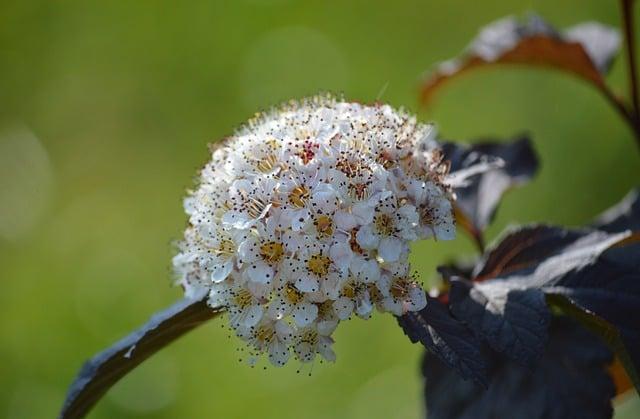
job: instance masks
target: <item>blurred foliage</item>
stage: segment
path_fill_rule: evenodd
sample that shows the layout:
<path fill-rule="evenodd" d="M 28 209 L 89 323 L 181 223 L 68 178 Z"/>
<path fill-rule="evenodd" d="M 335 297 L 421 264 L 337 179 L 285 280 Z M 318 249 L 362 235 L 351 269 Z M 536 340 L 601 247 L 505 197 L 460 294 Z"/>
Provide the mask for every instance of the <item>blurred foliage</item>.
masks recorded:
<path fill-rule="evenodd" d="M 497 18 L 534 9 L 560 28 L 590 19 L 618 26 L 617 3 L 594 0 L 464 1 L 343 1 L 261 0 L 173 2 L 167 1 L 61 1 L 7 0 L 0 3 L 0 332 L 0 416 L 11 419 L 54 417 L 82 360 L 119 338 L 180 296 L 180 290 L 170 286 L 171 241 L 179 237 L 185 222 L 180 200 L 199 166 L 207 160 L 206 143 L 225 136 L 255 112 L 284 99 L 312 94 L 320 90 L 343 92 L 345 97 L 366 101 L 378 99 L 416 111 L 420 75 L 434 63 L 459 53 L 480 27 Z M 235 342 L 215 320 L 160 353 L 118 384 L 89 417 L 102 418 L 244 417 L 253 414 L 264 418 L 303 417 L 396 418 L 418 417 L 422 408 L 419 370 L 420 346 L 408 344 L 392 316 L 378 316 L 370 322 L 352 321 L 336 333 L 338 363 L 296 373 L 296 366 L 266 370 L 239 365 Z M 558 224 L 580 225 L 618 200 L 638 182 L 640 160 L 627 127 L 592 88 L 554 71 L 504 69 L 465 76 L 441 92 L 422 119 L 437 121 L 446 138 L 509 137 L 524 130 L 532 135 L 542 163 L 540 174 L 527 188 L 508 193 L 488 234 L 491 239 L 508 224 L 543 220 Z M 451 243 L 422 243 L 415 246 L 415 265 L 426 281 L 435 276 L 435 266 L 449 256 L 473 253 L 473 245 L 463 236 Z M 620 406 L 616 417 L 631 418 L 640 415 L 640 403 L 635 395 Z M 608 80 L 621 92 L 626 88 L 623 59 L 618 59 Z"/>

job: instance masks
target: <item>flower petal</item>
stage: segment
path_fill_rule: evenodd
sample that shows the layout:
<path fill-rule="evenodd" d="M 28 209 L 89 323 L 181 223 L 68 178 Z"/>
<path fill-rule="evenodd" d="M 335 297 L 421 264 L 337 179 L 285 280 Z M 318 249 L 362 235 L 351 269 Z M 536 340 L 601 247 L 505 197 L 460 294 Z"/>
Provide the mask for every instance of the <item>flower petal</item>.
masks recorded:
<path fill-rule="evenodd" d="M 314 304 L 308 303 L 302 303 L 295 305 L 292 312 L 292 317 L 298 327 L 305 327 L 312 323 L 316 319 L 318 311 L 318 307 Z"/>

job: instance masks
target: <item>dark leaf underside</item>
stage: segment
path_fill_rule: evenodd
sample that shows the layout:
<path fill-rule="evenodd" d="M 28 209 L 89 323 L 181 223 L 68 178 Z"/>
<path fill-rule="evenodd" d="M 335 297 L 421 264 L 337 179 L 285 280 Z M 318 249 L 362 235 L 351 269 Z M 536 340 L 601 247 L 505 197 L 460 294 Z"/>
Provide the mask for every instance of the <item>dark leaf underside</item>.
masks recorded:
<path fill-rule="evenodd" d="M 167 309 L 154 315 L 147 323 L 109 348 L 99 353 L 85 363 L 69 389 L 60 417 L 62 419 L 82 418 L 113 384 L 149 357 L 182 335 L 221 313 L 221 310 L 215 310 L 209 307 L 204 299 L 185 299 L 176 303 Z"/>

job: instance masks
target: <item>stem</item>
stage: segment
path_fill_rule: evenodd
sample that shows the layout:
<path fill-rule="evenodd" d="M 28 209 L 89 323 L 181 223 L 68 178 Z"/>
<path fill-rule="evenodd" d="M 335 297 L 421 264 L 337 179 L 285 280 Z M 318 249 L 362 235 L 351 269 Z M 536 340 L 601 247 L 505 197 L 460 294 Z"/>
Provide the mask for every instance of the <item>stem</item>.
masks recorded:
<path fill-rule="evenodd" d="M 60 415 L 58 419 L 76 419 L 83 418 L 102 397 L 112 385 L 142 362 L 177 338 L 221 313 L 223 308 L 213 309 L 207 305 L 206 301 L 204 297 L 197 299 L 185 299 L 178 302 L 153 316 L 145 325 L 105 350 L 99 353 L 85 363 L 70 387 Z"/>
<path fill-rule="evenodd" d="M 640 118 L 630 109 L 607 87 L 603 85 L 600 90 L 601 92 L 607 100 L 622 117 L 627 122 L 633 133 L 638 147 L 640 150 Z"/>
<path fill-rule="evenodd" d="M 637 121 L 640 117 L 640 109 L 638 93 L 638 81 L 635 54 L 634 14 L 633 12 L 634 0 L 622 0 L 622 13 L 625 38 L 625 45 L 627 54 L 630 96 L 633 108 L 633 115 Z"/>

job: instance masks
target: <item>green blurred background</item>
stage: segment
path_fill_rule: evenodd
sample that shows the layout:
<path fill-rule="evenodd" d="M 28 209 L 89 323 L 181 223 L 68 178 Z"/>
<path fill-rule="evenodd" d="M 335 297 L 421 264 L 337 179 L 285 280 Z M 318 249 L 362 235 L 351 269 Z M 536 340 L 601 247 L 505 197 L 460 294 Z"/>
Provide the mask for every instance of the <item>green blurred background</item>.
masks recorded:
<path fill-rule="evenodd" d="M 594 19 L 617 26 L 619 18 L 616 2 L 596 0 L 495 1 L 334 1 L 268 0 L 208 1 L 62 1 L 5 0 L 0 3 L 0 405 L 0 418 L 55 418 L 71 380 L 84 359 L 113 342 L 180 297 L 180 290 L 170 286 L 171 245 L 186 224 L 180 201 L 200 166 L 208 159 L 207 143 L 226 135 L 255 112 L 287 98 L 309 95 L 321 90 L 343 92 L 347 98 L 368 101 L 378 99 L 417 111 L 417 87 L 422 74 L 436 62 L 457 54 L 483 25 L 502 16 L 536 10 L 560 27 Z M 93 411 L 91 418 L 228 418 L 253 416 L 263 418 L 418 418 L 421 414 L 421 385 L 418 369 L 421 347 L 409 343 L 391 316 L 378 316 L 370 322 L 350 321 L 336 332 L 337 364 L 315 366 L 311 377 L 296 373 L 296 364 L 279 370 L 252 369 L 238 362 L 235 343 L 215 320 L 167 348 L 119 383 Z M 505 138 L 524 131 L 531 133 L 542 160 L 542 170 L 532 184 L 506 196 L 490 235 L 493 239 L 507 224 L 538 221 L 567 224 L 582 224 L 617 200 L 638 182 L 640 159 L 627 127 L 593 89 L 562 74 L 537 70 L 501 69 L 469 75 L 448 86 L 421 119 L 436 121 L 446 137 L 460 139 L 494 136 Z M 471 256 L 474 248 L 463 235 L 453 243 L 417 244 L 415 262 L 425 279 L 432 278 L 436 264 L 451 256 Z M 618 406 L 617 418 L 640 416 L 640 401 L 633 395 Z M 623 59 L 618 60 L 608 80 L 620 92 L 626 88 Z"/>

